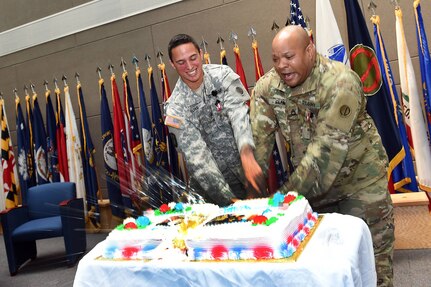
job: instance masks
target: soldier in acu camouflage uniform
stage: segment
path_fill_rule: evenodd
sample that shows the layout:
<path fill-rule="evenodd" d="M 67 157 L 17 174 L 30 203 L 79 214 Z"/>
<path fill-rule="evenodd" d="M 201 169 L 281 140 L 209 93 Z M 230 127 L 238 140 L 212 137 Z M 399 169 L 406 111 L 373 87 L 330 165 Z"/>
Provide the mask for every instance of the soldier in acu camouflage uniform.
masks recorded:
<path fill-rule="evenodd" d="M 393 208 L 390 195 L 387 189 L 387 157 L 374 123 L 365 110 L 366 100 L 362 91 L 361 81 L 353 71 L 341 63 L 329 60 L 317 53 L 305 30 L 298 26 L 286 26 L 276 35 L 272 44 L 274 68 L 259 80 L 252 94 L 250 119 L 256 147 L 255 157 L 265 172 L 268 168 L 267 163 L 274 141 L 274 133 L 279 130 L 290 149 L 292 163 L 295 169 L 280 191 L 284 192 L 295 190 L 306 197 L 317 212 L 335 212 L 352 215 L 362 218 L 368 225 L 372 234 L 377 272 L 378 286 L 392 286 L 393 271 L 392 266 L 394 235 Z"/>
<path fill-rule="evenodd" d="M 218 65 L 203 65 L 201 52 L 198 45 L 189 35 L 179 34 L 172 38 L 168 47 L 171 64 L 180 77 L 169 99 L 165 105 L 165 123 L 169 128 L 170 133 L 175 135 L 178 149 L 184 153 L 187 167 L 191 174 L 190 185 L 208 201 L 221 205 L 227 205 L 237 198 L 243 199 L 254 195 L 249 194 L 244 186 L 246 177 L 251 179 L 249 190 L 259 191 L 264 180 L 262 170 L 255 160 L 253 154 L 254 144 L 249 121 L 249 109 L 246 103 L 249 101 L 249 94 L 240 81 L 239 76 L 232 71 L 228 66 Z"/>

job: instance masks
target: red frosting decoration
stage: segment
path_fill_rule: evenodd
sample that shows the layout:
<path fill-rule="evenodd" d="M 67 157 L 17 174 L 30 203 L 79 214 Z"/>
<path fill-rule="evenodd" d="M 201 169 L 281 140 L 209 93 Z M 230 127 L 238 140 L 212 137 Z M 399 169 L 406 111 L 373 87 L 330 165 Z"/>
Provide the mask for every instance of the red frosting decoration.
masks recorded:
<path fill-rule="evenodd" d="M 298 229 L 296 230 L 301 231 L 303 228 L 304 226 L 301 222 L 298 226 Z"/>
<path fill-rule="evenodd" d="M 265 224 L 265 222 L 269 219 L 266 216 L 262 215 L 255 215 L 251 217 L 253 224 Z"/>
<path fill-rule="evenodd" d="M 135 222 L 129 222 L 125 224 L 124 227 L 126 229 L 137 229 L 137 226 Z"/>
<path fill-rule="evenodd" d="M 254 255 L 256 259 L 269 259 L 273 258 L 273 252 L 272 248 L 271 248 L 267 246 L 259 246 L 255 247 L 253 251 L 254 251 Z"/>
<path fill-rule="evenodd" d="M 312 219 L 312 214 L 310 211 L 307 215 L 307 219 L 310 220 Z"/>
<path fill-rule="evenodd" d="M 284 198 L 284 201 L 283 202 L 288 204 L 292 202 L 296 197 L 294 195 L 290 194 L 288 196 L 287 194 Z"/>
<path fill-rule="evenodd" d="M 162 204 L 160 207 L 160 211 L 163 213 L 165 213 L 170 210 L 170 207 L 166 204 Z"/>
<path fill-rule="evenodd" d="M 293 239 L 293 235 L 290 235 L 289 237 L 288 235 L 287 242 L 289 245 L 291 243 Z"/>
<path fill-rule="evenodd" d="M 216 260 L 221 260 L 226 258 L 228 253 L 228 249 L 225 246 L 221 245 L 216 245 L 218 246 L 214 246 L 211 251 L 212 253 L 212 257 Z"/>
<path fill-rule="evenodd" d="M 297 248 L 298 247 L 300 242 L 295 238 L 294 240 L 293 238 L 293 242 L 292 242 L 294 247 Z"/>
<path fill-rule="evenodd" d="M 135 254 L 139 252 L 139 248 L 135 247 L 125 247 L 122 251 L 122 253 L 123 257 L 129 259 Z"/>

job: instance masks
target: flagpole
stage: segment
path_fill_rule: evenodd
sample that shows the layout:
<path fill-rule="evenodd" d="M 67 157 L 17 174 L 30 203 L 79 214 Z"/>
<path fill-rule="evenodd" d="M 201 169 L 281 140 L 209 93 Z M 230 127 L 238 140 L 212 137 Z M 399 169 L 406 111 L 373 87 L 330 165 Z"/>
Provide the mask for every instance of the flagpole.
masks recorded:
<path fill-rule="evenodd" d="M 224 43 L 224 39 L 219 34 L 218 36 L 217 43 L 220 47 L 220 64 L 229 65 L 227 64 L 226 55 L 226 51 L 223 44 Z"/>
<path fill-rule="evenodd" d="M 203 56 L 205 63 L 206 64 L 211 64 L 210 56 L 207 50 L 208 43 L 205 40 L 203 36 L 202 37 L 202 41 L 200 45 L 200 46 L 204 53 Z"/>

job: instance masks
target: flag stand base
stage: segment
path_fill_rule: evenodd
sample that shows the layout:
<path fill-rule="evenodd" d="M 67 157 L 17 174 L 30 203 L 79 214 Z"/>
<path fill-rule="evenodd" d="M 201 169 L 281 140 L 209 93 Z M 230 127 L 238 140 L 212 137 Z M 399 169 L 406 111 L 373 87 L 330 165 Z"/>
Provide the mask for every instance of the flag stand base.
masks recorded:
<path fill-rule="evenodd" d="M 393 202 L 395 221 L 395 249 L 416 249 L 431 248 L 431 241 L 429 240 L 431 237 L 431 215 L 428 208 L 429 201 L 425 192 L 410 192 L 412 193 L 390 194 Z"/>

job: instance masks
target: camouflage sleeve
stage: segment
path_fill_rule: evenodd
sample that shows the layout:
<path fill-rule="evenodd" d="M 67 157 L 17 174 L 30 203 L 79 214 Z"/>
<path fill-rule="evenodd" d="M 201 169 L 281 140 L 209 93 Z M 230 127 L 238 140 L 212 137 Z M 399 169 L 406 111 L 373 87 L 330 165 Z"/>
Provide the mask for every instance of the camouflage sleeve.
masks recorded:
<path fill-rule="evenodd" d="M 169 132 L 175 135 L 177 143 L 177 147 L 185 156 L 187 168 L 196 181 L 199 183 L 205 193 L 204 198 L 210 199 L 215 203 L 221 205 L 227 205 L 232 203 L 232 199 L 235 197 L 219 169 L 211 153 L 203 139 L 198 129 L 185 117 L 186 113 L 179 105 L 173 105 L 166 102 L 165 111 L 166 116 L 165 123 L 169 127 Z"/>
<path fill-rule="evenodd" d="M 275 140 L 275 132 L 278 127 L 276 118 L 273 110 L 267 100 L 266 94 L 269 92 L 269 87 L 266 87 L 262 82 L 258 82 L 252 92 L 250 107 L 250 119 L 252 132 L 255 145 L 255 159 L 261 167 L 263 172 L 266 174 L 268 169 L 268 162 Z"/>
<path fill-rule="evenodd" d="M 242 84 L 238 75 L 231 70 L 229 71 L 224 78 L 222 82 L 226 91 L 224 99 L 224 108 L 226 109 L 235 137 L 237 146 L 239 153 L 244 145 L 248 145 L 253 148 L 255 147 L 251 131 L 249 115 L 249 109 L 247 103 L 250 99 L 250 97 L 247 91 Z"/>
<path fill-rule="evenodd" d="M 329 83 L 320 83 L 325 87 L 320 90 L 325 94 L 321 95 L 325 100 L 316 119 L 317 123 L 316 129 L 308 146 L 304 156 L 295 170 L 289 178 L 288 182 L 282 187 L 281 191 L 296 190 L 308 198 L 315 198 L 327 193 L 333 184 L 335 179 L 340 172 L 346 172 L 346 174 L 351 171 L 342 171 L 342 167 L 345 162 L 348 151 L 348 141 L 351 135 L 353 126 L 355 125 L 362 106 L 365 100 L 362 93 L 361 85 L 358 78 L 349 72 L 337 76 L 335 81 L 333 77 L 327 80 Z"/>

